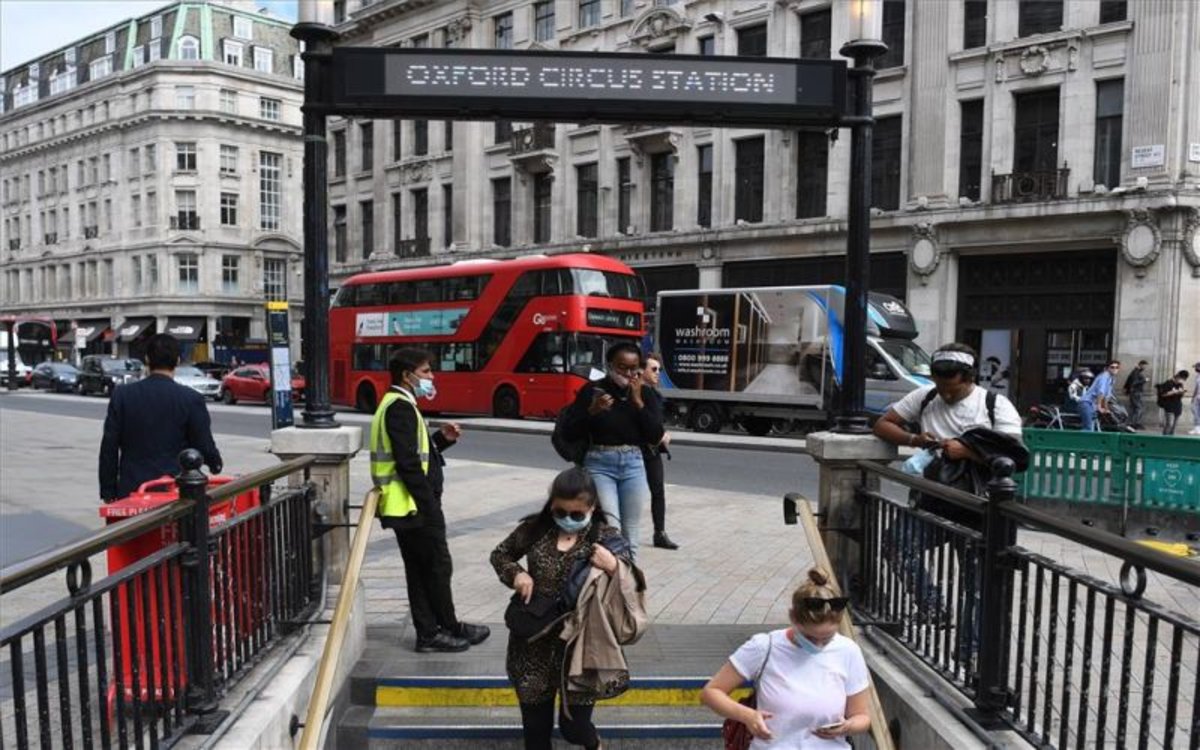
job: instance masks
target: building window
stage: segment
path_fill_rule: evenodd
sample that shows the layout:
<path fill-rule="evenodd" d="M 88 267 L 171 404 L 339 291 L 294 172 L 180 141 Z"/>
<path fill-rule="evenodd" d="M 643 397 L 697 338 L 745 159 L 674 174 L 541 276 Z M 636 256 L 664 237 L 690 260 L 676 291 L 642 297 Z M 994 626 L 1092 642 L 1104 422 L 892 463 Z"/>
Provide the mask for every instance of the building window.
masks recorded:
<path fill-rule="evenodd" d="M 583 237 L 598 237 L 598 202 L 599 198 L 598 181 L 598 167 L 596 163 L 576 166 L 576 235 Z"/>
<path fill-rule="evenodd" d="M 176 142 L 176 171 L 197 171 L 197 148 L 195 142 Z"/>
<path fill-rule="evenodd" d="M 142 266 L 142 258 L 139 256 L 133 256 L 131 259 L 131 268 L 132 284 L 134 295 L 141 295 L 144 291 L 144 280 Z"/>
<path fill-rule="evenodd" d="M 905 0 L 883 0 L 882 39 L 888 48 L 884 55 L 879 58 L 878 68 L 882 69 L 904 65 L 905 41 L 905 21 L 906 9 Z"/>
<path fill-rule="evenodd" d="M 621 157 L 616 160 L 618 191 L 618 233 L 623 234 L 631 233 L 632 226 L 631 219 L 632 191 L 633 185 L 631 177 L 631 164 L 630 157 Z"/>
<path fill-rule="evenodd" d="M 1127 0 L 1101 0 L 1100 5 L 1100 24 L 1122 21 L 1127 18 Z"/>
<path fill-rule="evenodd" d="M 219 105 L 222 112 L 230 114 L 237 114 L 237 103 L 238 96 L 236 90 L 224 89 L 219 90 Z"/>
<path fill-rule="evenodd" d="M 428 120 L 421 119 L 413 121 L 414 136 L 413 151 L 414 155 L 428 155 Z"/>
<path fill-rule="evenodd" d="M 178 291 L 182 293 L 198 293 L 199 289 L 198 256 L 194 254 L 186 253 L 177 255 L 178 277 Z"/>
<path fill-rule="evenodd" d="M 158 206 L 157 201 L 157 192 L 146 192 L 146 211 L 147 225 L 152 226 L 157 225 L 157 220 L 158 216 L 157 211 Z"/>
<path fill-rule="evenodd" d="M 163 21 L 162 16 L 155 16 L 151 19 L 150 28 L 150 36 L 152 39 L 156 39 L 162 36 L 162 27 Z"/>
<path fill-rule="evenodd" d="M 156 148 L 156 144 L 149 144 L 144 147 L 145 159 L 145 172 L 148 174 L 153 174 L 156 170 L 157 165 Z"/>
<path fill-rule="evenodd" d="M 1120 185 L 1121 179 L 1123 108 L 1124 82 L 1122 78 L 1096 82 L 1097 95 L 1094 169 L 1094 182 L 1110 188 Z"/>
<path fill-rule="evenodd" d="M 511 49 L 513 41 L 513 14 L 510 12 L 496 16 L 493 20 L 494 26 L 494 37 L 493 46 L 497 49 Z"/>
<path fill-rule="evenodd" d="M 267 258 L 264 262 L 264 293 L 267 301 L 287 301 L 287 261 L 283 259 Z"/>
<path fill-rule="evenodd" d="M 233 35 L 240 39 L 252 40 L 252 32 L 252 23 L 250 19 L 242 16 L 233 16 Z"/>
<path fill-rule="evenodd" d="M 347 0 L 334 0 L 333 5 L 333 20 L 336 25 L 342 23 L 346 20 L 347 14 L 347 7 L 346 6 Z"/>
<path fill-rule="evenodd" d="M 402 140 L 403 120 L 397 118 L 392 120 L 391 158 L 393 162 L 401 160 L 402 155 Z"/>
<path fill-rule="evenodd" d="M 552 189 L 553 177 L 547 173 L 535 175 L 534 180 L 534 242 L 539 244 L 549 242 L 552 234 Z"/>
<path fill-rule="evenodd" d="M 226 294 L 235 294 L 240 291 L 239 274 L 240 258 L 235 255 L 222 255 L 222 292 Z"/>
<path fill-rule="evenodd" d="M 176 190 L 175 194 L 176 210 L 176 229 L 183 230 L 196 230 L 200 229 L 197 209 L 196 192 L 192 190 Z"/>
<path fill-rule="evenodd" d="M 238 195 L 235 193 L 222 192 L 220 195 L 220 222 L 222 226 L 237 226 L 238 199 Z"/>
<path fill-rule="evenodd" d="M 493 244 L 502 247 L 509 247 L 512 241 L 511 232 L 511 213 L 512 209 L 511 190 L 511 177 L 492 179 L 493 219 Z"/>
<path fill-rule="evenodd" d="M 1057 165 L 1057 147 L 1059 127 L 1059 93 L 1057 88 L 1014 95 L 1016 106 L 1014 137 L 1014 155 L 1013 172 L 1054 171 Z"/>
<path fill-rule="evenodd" d="M 281 100 L 272 98 L 260 97 L 260 118 L 272 121 L 279 121 L 281 116 Z"/>
<path fill-rule="evenodd" d="M 159 60 L 161 57 L 161 51 L 162 39 L 156 36 L 151 39 L 147 46 L 147 62 L 153 62 Z"/>
<path fill-rule="evenodd" d="M 427 188 L 419 188 L 411 191 L 414 216 L 414 236 L 419 246 L 427 246 L 429 239 L 428 212 L 429 211 L 428 192 Z"/>
<path fill-rule="evenodd" d="M 347 215 L 345 205 L 333 206 L 334 218 L 333 224 L 334 228 L 334 242 L 335 260 L 340 263 L 346 263 L 348 251 L 347 244 Z"/>
<path fill-rule="evenodd" d="M 902 120 L 900 116 L 877 118 L 874 131 L 873 144 L 872 185 L 872 206 L 884 210 L 895 210 L 899 208 L 902 141 Z"/>
<path fill-rule="evenodd" d="M 493 131 L 493 144 L 506 144 L 511 142 L 513 130 L 512 122 L 508 120 L 498 120 L 494 122 Z"/>
<path fill-rule="evenodd" d="M 273 51 L 269 48 L 253 46 L 254 66 L 255 70 L 260 72 L 269 73 L 273 72 Z"/>
<path fill-rule="evenodd" d="M 634 7 L 634 0 L 620 0 L 620 17 L 628 17 L 633 13 Z"/>
<path fill-rule="evenodd" d="M 403 228 L 401 192 L 391 193 L 391 208 L 393 244 L 393 254 L 399 256 L 402 245 L 402 226 Z"/>
<path fill-rule="evenodd" d="M 713 35 L 698 38 L 698 54 L 706 56 L 710 56 L 715 55 L 715 37 Z"/>
<path fill-rule="evenodd" d="M 340 130 L 333 133 L 333 147 L 334 163 L 333 176 L 336 178 L 344 177 L 346 173 L 346 159 L 347 151 L 345 130 Z"/>
<path fill-rule="evenodd" d="M 831 21 L 832 13 L 831 9 L 827 9 L 804 14 L 800 17 L 801 27 L 801 58 L 816 59 L 828 59 L 831 54 Z"/>
<path fill-rule="evenodd" d="M 981 199 L 983 127 L 984 104 L 983 100 L 961 101 L 960 155 L 959 160 L 959 186 L 958 195 L 977 202 Z"/>
<path fill-rule="evenodd" d="M 1019 0 L 1018 17 L 1018 33 L 1020 37 L 1057 31 L 1061 28 L 1063 20 L 1063 0 Z"/>
<path fill-rule="evenodd" d="M 535 41 L 548 41 L 554 38 L 555 15 L 554 0 L 541 0 L 533 4 L 534 18 Z"/>
<path fill-rule="evenodd" d="M 698 200 L 697 209 L 697 224 L 701 227 L 712 227 L 712 190 L 713 168 L 713 146 L 709 144 L 697 146 L 698 176 L 697 196 Z"/>
<path fill-rule="evenodd" d="M 236 41 L 225 40 L 223 43 L 223 52 L 224 62 L 227 64 L 240 67 L 243 65 L 244 49 L 244 45 Z"/>
<path fill-rule="evenodd" d="M 578 5 L 578 27 L 583 28 L 599 25 L 600 19 L 600 0 L 579 0 Z"/>
<path fill-rule="evenodd" d="M 188 110 L 195 108 L 195 89 L 191 86 L 175 86 L 175 101 L 177 109 Z"/>
<path fill-rule="evenodd" d="M 443 240 L 444 246 L 448 248 L 453 245 L 453 184 L 444 184 L 442 187 L 442 196 Z"/>
<path fill-rule="evenodd" d="M 139 67 L 145 62 L 145 47 L 142 45 L 138 45 L 133 48 L 132 53 L 133 57 L 132 62 L 132 67 L 135 68 Z M 53 89 L 54 78 L 52 76 L 51 83 L 51 93 L 55 93 Z"/>
<path fill-rule="evenodd" d="M 374 205 L 372 200 L 366 200 L 359 203 L 360 210 L 361 246 L 361 257 L 365 260 L 369 258 L 374 251 Z"/>
<path fill-rule="evenodd" d="M 373 161 L 373 123 L 369 122 L 360 124 L 360 171 L 368 173 L 372 171 Z"/>
<path fill-rule="evenodd" d="M 199 42 L 197 38 L 192 36 L 184 36 L 180 38 L 178 45 L 179 55 L 179 59 L 184 60 L 199 60 Z"/>
<path fill-rule="evenodd" d="M 964 12 L 963 45 L 964 49 L 971 49 L 986 46 L 987 15 L 987 0 L 964 0 Z"/>
<path fill-rule="evenodd" d="M 89 65 L 89 80 L 96 80 L 109 75 L 112 71 L 112 55 L 105 55 L 93 61 Z M 33 100 L 36 100 L 36 94 Z"/>
<path fill-rule="evenodd" d="M 454 130 L 453 125 L 453 121 L 447 120 L 443 122 L 443 152 L 451 152 L 453 149 L 453 136 Z"/>
<path fill-rule="evenodd" d="M 738 49 L 737 56 L 767 56 L 767 27 L 765 23 L 755 26 L 737 29 Z"/>
<path fill-rule="evenodd" d="M 239 147 L 233 145 L 221 144 L 219 155 L 219 172 L 223 175 L 236 175 L 238 168 Z"/>
<path fill-rule="evenodd" d="M 667 231 L 673 229 L 674 177 L 674 168 L 675 158 L 673 153 L 658 153 L 651 156 L 650 231 Z"/>
<path fill-rule="evenodd" d="M 829 142 L 825 132 L 799 131 L 796 136 L 797 150 L 797 177 L 796 218 L 821 217 L 827 215 L 827 186 Z"/>
<path fill-rule="evenodd" d="M 280 226 L 282 185 L 281 176 L 282 154 L 262 151 L 260 155 L 259 173 L 260 177 L 260 229 L 267 230 L 278 230 Z"/>
<path fill-rule="evenodd" d="M 141 196 L 138 194 L 133 194 L 131 197 L 131 210 L 133 225 L 134 227 L 138 227 L 142 226 Z"/>
<path fill-rule="evenodd" d="M 762 136 L 735 141 L 735 180 L 735 221 L 744 221 L 750 223 L 760 223 L 763 219 L 763 208 L 764 150 L 765 140 Z"/>

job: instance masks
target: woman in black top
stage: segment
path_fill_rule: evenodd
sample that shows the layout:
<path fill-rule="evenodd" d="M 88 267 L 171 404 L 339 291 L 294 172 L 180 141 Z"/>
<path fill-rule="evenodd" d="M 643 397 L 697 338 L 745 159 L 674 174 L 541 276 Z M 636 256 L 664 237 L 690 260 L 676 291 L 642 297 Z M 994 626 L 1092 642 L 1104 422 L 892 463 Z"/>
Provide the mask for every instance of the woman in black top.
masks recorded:
<path fill-rule="evenodd" d="M 607 375 L 602 379 L 585 385 L 579 392 L 563 424 L 565 436 L 572 441 L 587 439 L 590 445 L 583 463 L 596 481 L 601 508 L 618 523 L 635 557 L 638 549 L 641 517 L 651 497 L 641 447 L 645 445 L 658 445 L 663 435 L 661 403 L 642 381 L 642 361 L 640 349 L 634 343 L 622 342 L 610 347 L 607 353 Z"/>

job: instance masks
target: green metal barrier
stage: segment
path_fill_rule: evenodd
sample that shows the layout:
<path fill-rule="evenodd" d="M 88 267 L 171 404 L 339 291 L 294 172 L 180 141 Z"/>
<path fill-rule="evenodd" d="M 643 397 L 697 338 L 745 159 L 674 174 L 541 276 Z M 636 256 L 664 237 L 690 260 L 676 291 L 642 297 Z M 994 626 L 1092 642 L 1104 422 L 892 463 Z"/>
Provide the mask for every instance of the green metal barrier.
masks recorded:
<path fill-rule="evenodd" d="M 1200 514 L 1200 440 L 1191 437 L 1053 430 L 1026 428 L 1024 432 L 1025 443 L 1030 452 L 1030 466 L 1018 479 L 1023 497 L 1134 508 L 1181 511 Z"/>

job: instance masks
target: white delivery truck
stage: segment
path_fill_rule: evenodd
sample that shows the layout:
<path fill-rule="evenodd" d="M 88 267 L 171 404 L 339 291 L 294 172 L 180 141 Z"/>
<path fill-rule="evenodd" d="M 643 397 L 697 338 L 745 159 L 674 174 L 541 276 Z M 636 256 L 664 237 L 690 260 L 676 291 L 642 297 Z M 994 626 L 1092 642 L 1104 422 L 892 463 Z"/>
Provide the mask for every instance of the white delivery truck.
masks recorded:
<path fill-rule="evenodd" d="M 844 287 L 834 285 L 661 291 L 658 296 L 656 346 L 663 357 L 662 387 L 669 404 L 691 429 L 714 433 L 730 422 L 740 424 L 753 435 L 767 434 L 776 420 L 785 420 L 807 431 L 828 427 L 836 408 L 842 373 Z M 871 292 L 868 305 L 865 407 L 877 415 L 910 390 L 929 384 L 929 356 L 914 342 L 917 332 L 911 315 L 898 298 Z"/>

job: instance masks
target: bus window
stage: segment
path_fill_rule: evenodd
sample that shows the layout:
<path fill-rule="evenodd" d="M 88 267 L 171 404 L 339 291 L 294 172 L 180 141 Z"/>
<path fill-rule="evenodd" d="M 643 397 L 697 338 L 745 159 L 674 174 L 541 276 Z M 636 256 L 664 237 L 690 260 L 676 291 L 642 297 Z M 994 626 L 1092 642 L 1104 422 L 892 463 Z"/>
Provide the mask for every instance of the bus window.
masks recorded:
<path fill-rule="evenodd" d="M 477 299 L 490 279 L 490 275 L 480 275 L 451 278 L 446 280 L 446 298 L 450 301 L 468 301 Z"/>
<path fill-rule="evenodd" d="M 347 285 L 340 288 L 338 291 L 333 304 L 334 307 L 351 307 L 357 305 L 357 285 Z"/>
<path fill-rule="evenodd" d="M 591 379 L 594 370 L 602 373 L 606 367 L 606 355 L 609 346 L 618 342 L 638 343 L 634 338 L 626 338 L 606 337 L 594 334 L 579 333 L 572 336 L 569 348 L 568 366 L 571 372 L 586 378 Z"/>
<path fill-rule="evenodd" d="M 438 279 L 415 281 L 415 297 L 414 301 L 417 303 L 430 303 L 443 301 L 445 289 L 445 285 L 444 280 Z"/>
<path fill-rule="evenodd" d="M 573 281 L 572 293 L 582 295 L 608 297 L 627 299 L 641 299 L 641 293 L 636 276 L 589 269 L 570 269 Z"/>
<path fill-rule="evenodd" d="M 357 300 L 356 304 L 360 306 L 370 306 L 387 304 L 386 291 L 386 285 L 382 284 L 364 284 L 359 286 L 358 285 Z"/>
<path fill-rule="evenodd" d="M 356 344 L 353 348 L 353 369 L 357 371 L 388 371 L 388 352 L 384 344 Z"/>
<path fill-rule="evenodd" d="M 447 343 L 437 345 L 440 350 L 439 364 L 438 369 L 443 372 L 470 372 L 475 370 L 475 358 L 474 354 L 475 348 L 473 343 Z"/>
<path fill-rule="evenodd" d="M 516 372 L 531 373 L 562 373 L 566 371 L 565 362 L 565 357 L 567 349 L 567 335 L 559 333 L 542 333 L 536 337 L 516 368 Z"/>

